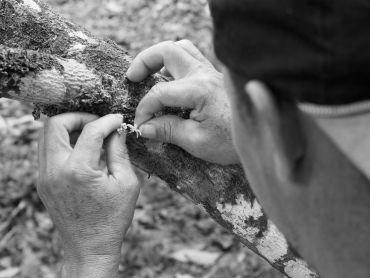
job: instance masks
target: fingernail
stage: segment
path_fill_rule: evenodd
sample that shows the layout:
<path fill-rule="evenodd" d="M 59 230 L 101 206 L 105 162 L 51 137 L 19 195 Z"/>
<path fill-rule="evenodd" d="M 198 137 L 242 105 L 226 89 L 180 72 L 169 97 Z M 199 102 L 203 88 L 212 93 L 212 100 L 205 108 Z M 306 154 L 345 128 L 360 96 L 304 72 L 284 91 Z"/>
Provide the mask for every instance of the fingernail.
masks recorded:
<path fill-rule="evenodd" d="M 150 124 L 144 124 L 139 127 L 140 132 L 141 132 L 143 137 L 151 139 L 155 139 L 156 137 L 156 130 L 155 126 L 154 126 Z"/>
<path fill-rule="evenodd" d="M 126 74 L 127 78 L 130 79 L 130 76 L 132 72 L 132 70 L 131 66 L 130 66 L 127 71 Z"/>
<path fill-rule="evenodd" d="M 121 114 L 114 114 L 116 117 L 123 121 L 123 115 Z"/>

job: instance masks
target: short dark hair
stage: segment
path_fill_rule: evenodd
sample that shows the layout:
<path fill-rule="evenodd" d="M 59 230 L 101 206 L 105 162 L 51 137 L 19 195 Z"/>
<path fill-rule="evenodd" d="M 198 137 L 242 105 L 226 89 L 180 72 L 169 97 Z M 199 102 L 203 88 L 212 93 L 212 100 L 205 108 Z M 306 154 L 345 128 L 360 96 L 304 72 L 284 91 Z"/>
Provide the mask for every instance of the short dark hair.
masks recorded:
<path fill-rule="evenodd" d="M 214 23 L 214 40 L 216 55 L 229 69 L 249 80 L 258 79 L 266 83 L 278 97 L 292 99 L 302 102 L 308 102 L 320 104 L 343 104 L 370 99 L 370 2 L 362 0 L 209 0 Z"/>

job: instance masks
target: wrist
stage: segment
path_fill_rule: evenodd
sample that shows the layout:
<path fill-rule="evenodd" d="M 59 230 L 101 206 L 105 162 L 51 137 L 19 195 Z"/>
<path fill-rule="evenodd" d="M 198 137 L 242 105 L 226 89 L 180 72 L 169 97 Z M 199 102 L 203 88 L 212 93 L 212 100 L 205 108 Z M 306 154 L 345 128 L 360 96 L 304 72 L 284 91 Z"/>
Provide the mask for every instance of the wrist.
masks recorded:
<path fill-rule="evenodd" d="M 65 257 L 61 272 L 61 277 L 64 278 L 114 278 L 118 277 L 118 271 L 120 258 L 120 254 L 115 255 L 88 255 L 79 257 L 75 257 L 67 256 Z"/>

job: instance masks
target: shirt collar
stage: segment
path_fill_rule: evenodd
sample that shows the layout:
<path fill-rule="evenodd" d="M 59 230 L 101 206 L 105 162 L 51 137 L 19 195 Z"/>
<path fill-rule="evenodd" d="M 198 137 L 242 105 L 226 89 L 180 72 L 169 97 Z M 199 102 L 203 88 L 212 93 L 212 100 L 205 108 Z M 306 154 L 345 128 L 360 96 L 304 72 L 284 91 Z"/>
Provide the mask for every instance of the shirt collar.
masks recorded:
<path fill-rule="evenodd" d="M 344 117 L 356 115 L 370 112 L 370 99 L 365 101 L 355 102 L 347 104 L 341 105 L 321 105 L 310 103 L 299 103 L 298 106 L 300 110 L 316 117 L 323 118 L 329 118 Z"/>

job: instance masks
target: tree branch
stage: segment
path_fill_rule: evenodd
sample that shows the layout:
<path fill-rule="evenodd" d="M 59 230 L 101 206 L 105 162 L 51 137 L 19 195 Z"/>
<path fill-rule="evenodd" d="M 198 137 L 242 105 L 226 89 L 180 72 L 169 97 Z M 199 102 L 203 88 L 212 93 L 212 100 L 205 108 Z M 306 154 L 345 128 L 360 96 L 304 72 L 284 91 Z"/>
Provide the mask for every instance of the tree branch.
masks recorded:
<path fill-rule="evenodd" d="M 131 59 L 127 52 L 111 41 L 97 38 L 82 28 L 71 23 L 57 15 L 45 4 L 38 0 L 0 0 L 0 96 L 34 103 L 36 107 L 36 116 L 41 112 L 49 116 L 68 111 L 83 111 L 101 115 L 112 113 L 123 113 L 127 123 L 132 123 L 136 107 L 141 98 L 155 83 L 165 81 L 163 77 L 154 75 L 137 84 L 130 83 L 125 75 Z M 161 178 L 173 190 L 185 196 L 206 210 L 212 218 L 232 233 L 243 243 L 290 278 L 319 277 L 308 268 L 305 262 L 297 258 L 284 237 L 267 217 L 255 198 L 239 165 L 224 166 L 208 163 L 193 157 L 183 150 L 173 145 L 154 142 L 133 136 L 129 136 L 127 142 L 132 162 L 144 170 Z M 168 111 L 187 118 L 188 112 L 180 109 Z"/>

